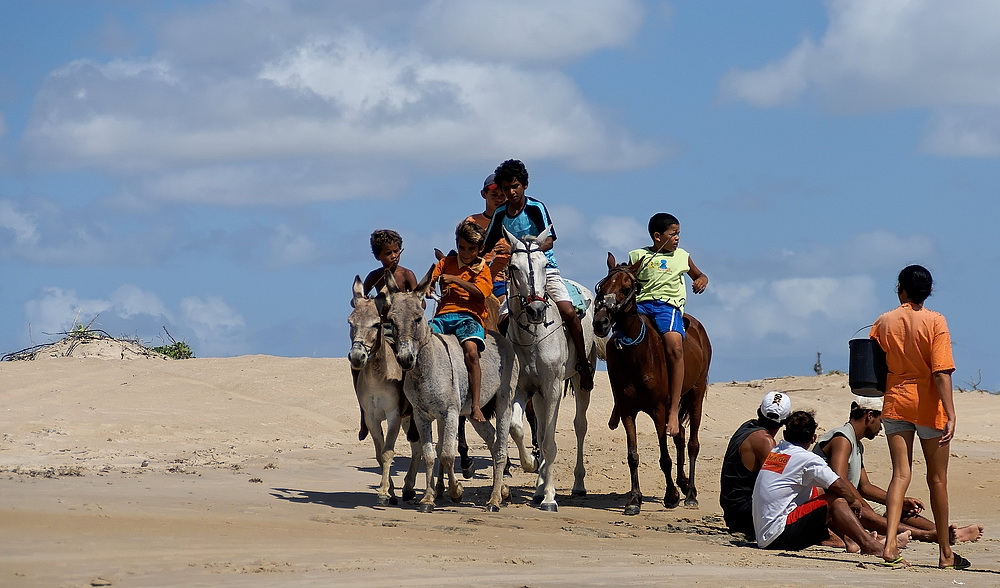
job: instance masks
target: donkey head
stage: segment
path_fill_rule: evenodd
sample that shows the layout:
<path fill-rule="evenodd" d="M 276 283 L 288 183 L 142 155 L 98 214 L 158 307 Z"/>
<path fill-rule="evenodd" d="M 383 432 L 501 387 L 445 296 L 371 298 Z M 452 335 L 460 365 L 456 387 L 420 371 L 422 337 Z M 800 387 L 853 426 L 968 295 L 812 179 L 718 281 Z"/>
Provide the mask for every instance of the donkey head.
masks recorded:
<path fill-rule="evenodd" d="M 522 241 L 504 229 L 504 234 L 511 246 L 511 253 L 508 268 L 509 283 L 508 298 L 523 312 L 529 323 L 538 324 L 543 323 L 549 301 L 545 290 L 547 258 L 540 248 L 549 235 L 550 227 L 536 237 L 526 237 Z"/>
<path fill-rule="evenodd" d="M 353 286 L 353 298 L 351 304 L 354 309 L 348 317 L 352 345 L 348 356 L 352 369 L 359 370 L 363 368 L 374 353 L 380 343 L 381 319 L 375 301 L 366 297 L 363 288 L 363 284 L 359 276 L 356 276 Z"/>
<path fill-rule="evenodd" d="M 412 292 L 399 292 L 390 280 L 389 292 L 380 292 L 376 300 L 384 315 L 393 327 L 394 347 L 399 365 L 405 370 L 412 369 L 415 365 L 418 351 L 431 335 L 431 331 L 424 314 L 426 297 L 431 288 L 434 265 L 431 267 Z"/>
<path fill-rule="evenodd" d="M 642 266 L 642 259 L 631 265 L 623 264 L 617 264 L 614 255 L 608 252 L 607 264 L 609 271 L 608 275 L 595 286 L 595 310 L 593 322 L 595 336 L 604 337 L 608 335 L 615 321 L 614 317 L 629 310 L 634 311 L 635 296 L 638 292 L 639 284 L 636 274 Z"/>

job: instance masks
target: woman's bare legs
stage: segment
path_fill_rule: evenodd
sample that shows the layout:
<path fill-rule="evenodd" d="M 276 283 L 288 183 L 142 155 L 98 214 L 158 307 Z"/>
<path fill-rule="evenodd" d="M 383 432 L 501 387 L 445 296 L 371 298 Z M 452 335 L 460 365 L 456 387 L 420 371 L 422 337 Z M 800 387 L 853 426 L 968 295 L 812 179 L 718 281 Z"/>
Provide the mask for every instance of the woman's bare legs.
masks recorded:
<path fill-rule="evenodd" d="M 887 523 L 886 536 L 891 537 L 898 535 L 898 529 L 903 506 L 903 500 L 910 484 L 912 473 L 912 452 L 914 435 L 914 431 L 904 431 L 887 435 L 887 438 L 892 466 L 892 477 L 887 489 L 886 508 L 885 516 Z M 898 545 L 892 541 L 886 541 L 882 556 L 885 561 L 892 562 L 900 557 Z M 945 537 L 947 542 L 947 524 L 945 530 Z"/>
<path fill-rule="evenodd" d="M 954 556 L 950 545 L 949 528 L 949 501 L 947 483 L 947 474 L 950 451 L 950 442 L 943 445 L 939 444 L 940 438 L 920 440 L 927 467 L 927 482 L 930 495 L 931 507 L 938 535 L 939 555 L 939 566 L 949 566 L 954 564 Z"/>

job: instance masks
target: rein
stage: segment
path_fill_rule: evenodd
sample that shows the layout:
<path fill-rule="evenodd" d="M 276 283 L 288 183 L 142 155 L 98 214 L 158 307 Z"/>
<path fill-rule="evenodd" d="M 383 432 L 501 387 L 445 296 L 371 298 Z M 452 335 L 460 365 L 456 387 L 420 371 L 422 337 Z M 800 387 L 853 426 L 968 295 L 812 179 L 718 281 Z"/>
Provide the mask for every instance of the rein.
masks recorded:
<path fill-rule="evenodd" d="M 526 315 L 525 307 L 534 302 L 541 302 L 548 306 L 550 301 L 547 291 L 542 296 L 538 295 L 535 285 L 536 275 L 533 264 L 529 261 L 531 254 L 541 250 L 537 248 L 525 247 L 523 248 L 512 248 L 509 254 L 523 254 L 528 257 L 527 272 L 527 284 L 523 284 L 518 279 L 518 268 L 512 265 L 508 265 L 508 300 L 515 299 L 517 304 L 507 304 L 514 324 L 521 330 L 532 335 L 532 340 L 527 343 L 521 343 L 512 339 L 512 342 L 519 346 L 526 347 L 539 343 L 560 329 L 551 329 L 541 337 L 537 336 L 537 327 L 540 326 L 547 329 L 555 324 L 555 320 L 536 324 L 522 319 Z M 527 295 L 521 294 L 523 285 L 529 290 Z"/>
<path fill-rule="evenodd" d="M 629 316 L 638 316 L 636 306 L 636 298 L 639 289 L 637 276 L 624 265 L 611 268 L 608 275 L 596 285 L 596 291 L 600 292 L 607 281 L 617 274 L 623 273 L 632 280 L 632 285 L 622 301 L 618 302 L 614 292 L 598 297 L 596 305 L 597 309 L 603 308 L 610 314 L 612 330 L 615 335 L 615 343 L 619 349 L 626 347 L 635 347 L 645 340 L 647 333 L 645 321 L 639 319 L 640 327 L 638 334 L 633 337 L 626 336 L 618 327 L 619 319 Z"/>

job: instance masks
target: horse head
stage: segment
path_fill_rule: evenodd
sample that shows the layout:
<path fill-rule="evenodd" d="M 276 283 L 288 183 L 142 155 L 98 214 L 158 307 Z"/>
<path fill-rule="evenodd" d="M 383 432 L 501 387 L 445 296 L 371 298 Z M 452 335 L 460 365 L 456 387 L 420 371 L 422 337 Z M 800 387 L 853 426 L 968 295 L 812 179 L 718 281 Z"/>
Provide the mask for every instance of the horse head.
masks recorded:
<path fill-rule="evenodd" d="M 380 292 L 376 300 L 383 314 L 391 324 L 393 329 L 393 346 L 400 367 L 404 370 L 410 370 L 415 366 L 418 351 L 431 335 L 431 331 L 424 314 L 426 297 L 431 288 L 434 265 L 431 267 L 412 292 L 401 292 L 396 288 L 393 280 L 389 280 L 389 288 Z"/>
<path fill-rule="evenodd" d="M 642 265 L 642 259 L 631 265 L 625 263 L 617 264 L 614 256 L 609 251 L 607 261 L 609 273 L 595 286 L 595 310 L 593 322 L 595 336 L 604 337 L 608 335 L 614 324 L 616 315 L 620 315 L 628 311 L 635 312 L 635 297 L 638 292 L 640 284 L 636 275 Z"/>
<path fill-rule="evenodd" d="M 354 309 L 348 317 L 352 345 L 348 356 L 352 369 L 361 370 L 365 366 L 377 349 L 381 332 L 381 316 L 374 300 L 366 297 L 360 276 L 356 276 L 353 285 L 353 296 L 351 304 Z"/>
<path fill-rule="evenodd" d="M 510 259 L 508 267 L 508 276 L 509 282 L 508 297 L 524 315 L 530 324 L 539 324 L 543 323 L 549 302 L 545 289 L 546 279 L 545 267 L 549 264 L 541 245 L 549 237 L 550 227 L 536 237 L 527 236 L 522 241 L 504 229 L 504 234 L 511 246 Z"/>

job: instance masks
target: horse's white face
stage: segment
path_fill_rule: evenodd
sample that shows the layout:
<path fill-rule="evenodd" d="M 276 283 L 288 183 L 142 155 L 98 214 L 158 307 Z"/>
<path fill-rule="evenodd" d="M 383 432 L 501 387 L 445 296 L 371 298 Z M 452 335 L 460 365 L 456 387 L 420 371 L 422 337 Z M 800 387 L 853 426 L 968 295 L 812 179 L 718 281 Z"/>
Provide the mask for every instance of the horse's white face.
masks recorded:
<path fill-rule="evenodd" d="M 511 253 L 508 268 L 509 283 L 508 296 L 521 310 L 531 324 L 541 324 L 544 320 L 549 301 L 545 290 L 547 258 L 539 247 L 548 235 L 548 229 L 536 238 L 527 237 L 522 241 L 505 230 L 505 235 L 511 245 Z"/>
<path fill-rule="evenodd" d="M 359 276 L 356 276 L 354 284 L 354 296 L 352 302 L 354 309 L 348 317 L 352 345 L 348 356 L 352 369 L 359 370 L 364 367 L 374 352 L 378 341 L 380 330 L 380 316 L 374 300 L 365 297 L 362 290 L 363 286 Z"/>

